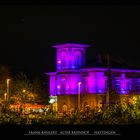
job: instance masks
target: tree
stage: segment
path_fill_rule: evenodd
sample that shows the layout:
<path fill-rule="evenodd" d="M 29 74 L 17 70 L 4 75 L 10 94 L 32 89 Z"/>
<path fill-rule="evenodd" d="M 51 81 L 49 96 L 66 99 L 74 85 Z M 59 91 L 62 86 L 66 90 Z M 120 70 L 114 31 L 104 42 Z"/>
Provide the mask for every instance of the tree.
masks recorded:
<path fill-rule="evenodd" d="M 35 99 L 37 96 L 33 91 L 33 86 L 31 82 L 26 75 L 22 72 L 18 74 L 13 81 L 12 88 L 12 98 L 14 102 L 22 104 L 29 103 L 34 103 Z"/>
<path fill-rule="evenodd" d="M 43 81 L 39 78 L 38 77 L 34 79 L 32 83 L 33 91 L 33 92 L 37 94 L 36 102 L 43 104 L 46 104 L 47 99 L 47 95 L 45 89 L 43 87 Z"/>

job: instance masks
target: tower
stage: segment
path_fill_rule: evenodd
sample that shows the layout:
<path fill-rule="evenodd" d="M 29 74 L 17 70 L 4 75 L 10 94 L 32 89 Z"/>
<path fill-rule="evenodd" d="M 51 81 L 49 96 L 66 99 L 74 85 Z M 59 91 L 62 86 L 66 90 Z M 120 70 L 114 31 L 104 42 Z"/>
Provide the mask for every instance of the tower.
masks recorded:
<path fill-rule="evenodd" d="M 64 43 L 66 44 L 61 44 L 53 46 L 51 46 L 56 48 L 56 72 L 47 73 L 50 75 L 50 95 L 55 95 L 72 94 L 78 94 L 78 82 L 81 81 L 81 72 L 79 71 L 81 67 L 85 66 L 86 62 L 86 48 L 90 46 L 89 45 L 72 43 Z"/>
<path fill-rule="evenodd" d="M 57 52 L 57 56 L 56 65 L 57 63 L 56 67 L 57 71 L 65 70 L 78 69 L 82 67 L 83 65 L 84 67 L 86 63 L 85 59 L 86 61 L 86 48 L 90 46 L 88 45 L 83 44 L 69 43 L 64 43 L 66 44 L 61 44 L 53 46 L 54 47 L 58 50 L 56 50 Z"/>

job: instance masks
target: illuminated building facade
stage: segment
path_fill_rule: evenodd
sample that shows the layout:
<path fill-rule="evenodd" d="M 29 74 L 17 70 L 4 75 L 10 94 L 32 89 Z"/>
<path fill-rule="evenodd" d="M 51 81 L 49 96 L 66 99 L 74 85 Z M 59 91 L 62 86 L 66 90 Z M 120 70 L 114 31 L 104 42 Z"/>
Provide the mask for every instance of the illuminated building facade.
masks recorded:
<path fill-rule="evenodd" d="M 49 73 L 50 79 L 50 96 L 59 96 L 57 97 L 61 99 L 61 101 L 66 102 L 71 105 L 71 102 L 76 103 L 76 95 L 80 94 L 81 96 L 81 104 L 85 104 L 84 103 L 86 100 L 91 106 L 95 106 L 103 101 L 105 95 L 106 95 L 108 87 L 109 78 L 109 71 L 108 67 L 86 67 L 86 48 L 91 46 L 83 44 L 68 43 L 64 43 L 66 44 L 55 45 L 56 50 L 57 54 L 56 67 L 56 72 L 51 72 Z M 140 93 L 140 70 L 127 69 L 119 68 L 115 68 L 111 67 L 110 70 L 110 80 L 111 78 L 110 86 L 110 90 L 115 92 L 120 95 L 128 95 L 132 93 L 133 92 Z M 86 99 L 87 97 L 91 99 Z M 97 98 L 99 98 L 98 102 Z"/>

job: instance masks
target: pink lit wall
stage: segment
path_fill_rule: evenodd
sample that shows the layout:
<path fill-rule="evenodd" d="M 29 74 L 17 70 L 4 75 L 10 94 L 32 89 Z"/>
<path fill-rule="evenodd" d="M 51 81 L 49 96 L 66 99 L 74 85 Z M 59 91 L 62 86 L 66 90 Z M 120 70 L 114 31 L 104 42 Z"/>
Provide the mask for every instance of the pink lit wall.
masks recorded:
<path fill-rule="evenodd" d="M 59 94 L 57 95 L 62 94 L 77 94 L 78 92 L 78 83 L 80 80 L 79 81 L 80 77 L 79 79 L 79 74 L 62 74 L 55 76 L 57 77 L 57 81 L 56 84 L 57 82 L 57 87 L 56 94 Z"/>
<path fill-rule="evenodd" d="M 105 79 L 106 79 L 104 75 L 104 72 L 98 72 L 94 71 L 96 72 L 90 72 L 89 74 L 88 81 L 89 93 L 104 93 L 105 91 Z"/>
<path fill-rule="evenodd" d="M 87 83 L 84 82 L 84 78 L 81 73 L 71 74 L 58 74 L 51 76 L 50 77 L 50 91 L 51 95 L 69 94 L 78 94 L 80 87 L 80 93 L 82 94 L 86 91 L 86 93 L 92 93 L 90 94 L 99 93 L 104 93 L 105 91 L 105 81 L 104 72 L 95 72 L 91 74 L 90 73 L 88 78 L 87 76 Z M 88 88 L 87 86 L 88 91 L 84 90 L 86 89 L 85 84 L 87 84 Z M 79 86 L 78 87 L 78 82 L 81 82 L 81 85 Z"/>

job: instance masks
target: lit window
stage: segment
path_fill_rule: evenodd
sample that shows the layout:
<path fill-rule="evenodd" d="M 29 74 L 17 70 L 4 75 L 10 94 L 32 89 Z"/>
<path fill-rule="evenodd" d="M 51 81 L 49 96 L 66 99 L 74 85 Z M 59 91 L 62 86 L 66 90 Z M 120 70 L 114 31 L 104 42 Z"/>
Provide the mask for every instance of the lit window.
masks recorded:
<path fill-rule="evenodd" d="M 66 84 L 63 80 L 61 83 L 61 93 L 64 94 L 65 94 L 66 90 Z"/>
<path fill-rule="evenodd" d="M 74 58 L 75 62 L 74 62 L 76 67 L 79 67 L 81 64 L 81 58 L 82 60 L 81 52 L 80 51 L 76 51 L 74 54 L 74 55 L 75 60 Z"/>
<path fill-rule="evenodd" d="M 87 93 L 88 91 L 88 79 L 86 77 L 83 81 L 84 88 L 84 92 Z"/>
<path fill-rule="evenodd" d="M 64 51 L 62 51 L 60 55 L 60 60 L 62 61 L 59 61 L 59 65 L 61 62 L 61 69 L 64 69 L 66 65 L 66 52 Z"/>
<path fill-rule="evenodd" d="M 131 82 L 128 80 L 127 79 L 126 86 L 126 90 L 130 91 L 131 89 Z"/>
<path fill-rule="evenodd" d="M 115 87 L 116 90 L 120 90 L 120 81 L 118 80 L 116 80 Z"/>
<path fill-rule="evenodd" d="M 140 80 L 137 80 L 136 83 L 136 91 L 140 91 Z"/>
<path fill-rule="evenodd" d="M 59 94 L 65 94 L 66 92 L 66 81 L 65 77 L 62 77 L 60 80 L 60 82 L 58 86 L 57 85 L 58 93 Z"/>

